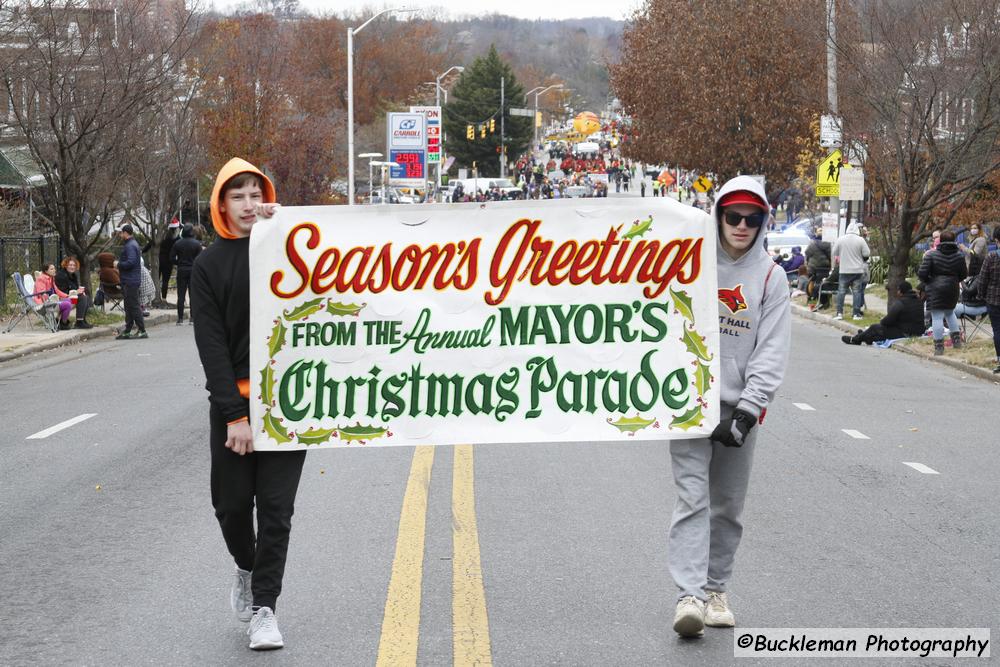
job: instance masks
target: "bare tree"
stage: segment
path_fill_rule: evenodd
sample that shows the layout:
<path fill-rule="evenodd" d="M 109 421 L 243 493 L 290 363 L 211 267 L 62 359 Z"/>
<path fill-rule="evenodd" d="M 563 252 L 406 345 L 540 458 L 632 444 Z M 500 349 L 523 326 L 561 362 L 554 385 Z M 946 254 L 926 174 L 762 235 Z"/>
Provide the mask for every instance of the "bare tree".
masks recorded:
<path fill-rule="evenodd" d="M 133 145 L 141 150 L 130 151 L 124 187 L 119 191 L 118 206 L 151 242 L 150 271 L 156 276 L 160 267 L 160 247 L 170 222 L 175 216 L 179 216 L 184 205 L 184 198 L 206 163 L 205 154 L 197 140 L 198 131 L 194 102 L 200 93 L 201 81 L 193 77 L 186 80 L 178 80 L 174 96 L 162 107 L 150 112 L 148 130 L 135 133 Z M 165 299 L 166 294 L 160 294 L 160 299 Z"/>
<path fill-rule="evenodd" d="M 7 19 L 19 37 L 19 43 L 0 52 L 0 73 L 7 100 L 8 120 L 36 160 L 47 183 L 36 191 L 42 212 L 59 235 L 67 251 L 80 257 L 83 279 L 88 281 L 92 259 L 106 239 L 103 234 L 116 214 L 130 169 L 142 148 L 134 138 L 148 129 L 159 111 L 172 99 L 174 82 L 180 77 L 183 61 L 190 44 L 193 13 L 181 4 L 141 0 L 107 4 L 77 0 L 24 1 L 8 7 Z"/>
<path fill-rule="evenodd" d="M 893 287 L 906 277 L 911 249 L 938 225 L 946 225 L 976 195 L 1000 166 L 1000 4 L 995 0 L 942 0 L 933 4 L 895 0 L 871 0 L 859 8 L 863 33 L 843 35 L 837 42 L 838 55 L 846 76 L 840 92 L 854 103 L 855 115 L 845 115 L 845 132 L 865 148 L 864 168 L 874 200 L 868 222 L 877 228 L 881 250 L 890 256 L 889 283 Z"/>

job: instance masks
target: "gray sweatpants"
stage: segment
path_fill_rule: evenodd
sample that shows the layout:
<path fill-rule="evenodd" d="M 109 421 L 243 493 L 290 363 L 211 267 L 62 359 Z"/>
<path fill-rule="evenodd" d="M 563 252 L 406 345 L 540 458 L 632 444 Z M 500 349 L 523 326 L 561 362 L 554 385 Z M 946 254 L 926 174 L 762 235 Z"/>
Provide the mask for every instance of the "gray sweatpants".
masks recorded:
<path fill-rule="evenodd" d="M 741 518 L 746 496 L 758 426 L 749 433 L 746 443 L 740 448 L 727 447 L 704 438 L 671 441 L 670 448 L 677 497 L 668 538 L 668 556 L 670 573 L 679 590 L 678 598 L 692 596 L 705 601 L 705 590 L 725 591 L 732 572 L 735 554 L 741 539 L 743 528 Z M 725 419 L 731 415 L 733 408 L 723 404 L 721 416 Z"/>

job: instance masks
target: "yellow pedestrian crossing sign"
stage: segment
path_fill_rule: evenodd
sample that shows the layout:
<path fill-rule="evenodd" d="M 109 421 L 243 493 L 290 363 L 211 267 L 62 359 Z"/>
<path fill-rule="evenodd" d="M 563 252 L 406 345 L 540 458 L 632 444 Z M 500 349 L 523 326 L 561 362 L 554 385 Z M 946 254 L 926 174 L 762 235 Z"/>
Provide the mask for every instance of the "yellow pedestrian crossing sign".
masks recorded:
<path fill-rule="evenodd" d="M 708 192 L 711 188 L 713 184 L 712 180 L 705 176 L 701 175 L 692 183 L 692 188 L 699 192 L 704 193 Z"/>
<path fill-rule="evenodd" d="M 850 169 L 851 167 L 843 157 L 842 153 L 839 149 L 834 151 L 818 165 L 817 169 L 816 188 L 816 197 L 839 197 L 840 193 L 840 174 L 843 169 Z"/>

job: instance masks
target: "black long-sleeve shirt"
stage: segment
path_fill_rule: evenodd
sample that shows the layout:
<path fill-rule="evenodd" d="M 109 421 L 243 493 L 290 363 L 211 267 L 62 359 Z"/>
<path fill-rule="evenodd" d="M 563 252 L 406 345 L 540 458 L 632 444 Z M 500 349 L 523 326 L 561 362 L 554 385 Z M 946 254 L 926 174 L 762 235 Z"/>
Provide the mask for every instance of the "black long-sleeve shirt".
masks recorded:
<path fill-rule="evenodd" d="M 220 238 L 198 255 L 194 263 L 191 281 L 191 298 L 193 310 L 197 313 L 194 326 L 196 342 L 206 378 L 206 385 L 211 403 L 218 409 L 228 423 L 248 416 L 248 402 L 240 395 L 236 380 L 249 377 L 250 337 L 249 238 L 228 240 Z"/>

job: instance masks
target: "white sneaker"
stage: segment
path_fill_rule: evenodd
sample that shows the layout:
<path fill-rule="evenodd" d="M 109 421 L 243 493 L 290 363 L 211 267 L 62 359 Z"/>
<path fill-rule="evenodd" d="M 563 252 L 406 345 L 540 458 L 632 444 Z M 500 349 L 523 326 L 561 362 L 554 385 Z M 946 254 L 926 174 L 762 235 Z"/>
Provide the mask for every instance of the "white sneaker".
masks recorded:
<path fill-rule="evenodd" d="M 253 602 L 251 584 L 251 572 L 241 569 L 237 567 L 235 579 L 231 591 L 231 606 L 240 621 L 245 622 L 249 622 L 253 615 L 252 606 Z"/>
<path fill-rule="evenodd" d="M 702 636 L 705 623 L 705 604 L 694 596 L 687 596 L 678 601 L 673 626 L 674 631 L 683 637 L 695 637 Z"/>
<path fill-rule="evenodd" d="M 267 607 L 260 607 L 253 614 L 247 633 L 250 637 L 249 648 L 253 650 L 266 650 L 282 648 L 284 645 L 282 636 L 278 628 L 276 618 L 271 608 Z"/>
<path fill-rule="evenodd" d="M 853 318 L 853 320 L 858 321 L 862 320 L 864 316 L 860 315 L 854 315 Z"/>
<path fill-rule="evenodd" d="M 836 320 L 843 320 L 844 318 L 842 314 L 836 314 L 834 318 Z"/>
<path fill-rule="evenodd" d="M 726 593 L 715 591 L 708 591 L 705 618 L 705 625 L 712 627 L 735 627 L 735 618 L 728 604 L 728 598 Z"/>

